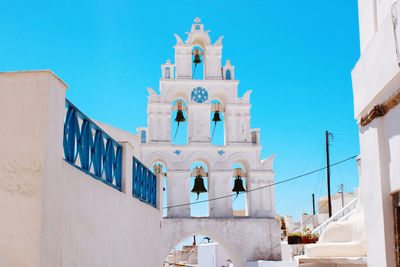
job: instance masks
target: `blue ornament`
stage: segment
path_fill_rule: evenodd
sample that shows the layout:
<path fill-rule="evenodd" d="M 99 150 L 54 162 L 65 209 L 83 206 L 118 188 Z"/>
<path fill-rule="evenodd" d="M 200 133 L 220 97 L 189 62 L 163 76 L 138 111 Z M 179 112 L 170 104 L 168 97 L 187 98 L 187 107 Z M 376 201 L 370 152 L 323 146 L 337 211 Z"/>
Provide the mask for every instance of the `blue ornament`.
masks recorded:
<path fill-rule="evenodd" d="M 198 103 L 202 103 L 208 100 L 208 93 L 205 89 L 201 87 L 196 87 L 198 88 L 194 88 L 191 94 L 191 100 L 196 102 Z"/>

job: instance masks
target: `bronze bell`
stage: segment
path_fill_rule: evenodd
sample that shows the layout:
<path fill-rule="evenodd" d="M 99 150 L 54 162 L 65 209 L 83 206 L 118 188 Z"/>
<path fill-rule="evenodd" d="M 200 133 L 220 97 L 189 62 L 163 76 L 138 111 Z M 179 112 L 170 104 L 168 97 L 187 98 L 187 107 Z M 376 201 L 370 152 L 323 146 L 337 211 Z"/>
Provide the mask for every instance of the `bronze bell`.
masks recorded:
<path fill-rule="evenodd" d="M 179 126 L 179 122 L 183 122 L 186 121 L 186 120 L 183 114 L 183 110 L 186 110 L 186 107 L 184 105 L 182 100 L 177 100 L 172 110 L 177 110 L 177 114 L 175 120 L 176 123 L 177 121 Z"/>
<path fill-rule="evenodd" d="M 175 122 L 182 122 L 186 121 L 185 116 L 184 118 L 183 112 L 182 110 L 178 110 L 177 113 L 175 120 Z"/>
<path fill-rule="evenodd" d="M 217 122 L 221 121 L 220 115 L 218 111 L 216 111 L 215 113 L 214 111 L 214 116 L 212 120 L 213 122 Z"/>
<path fill-rule="evenodd" d="M 194 186 L 191 192 L 193 193 L 197 193 L 197 199 L 199 198 L 199 194 L 207 192 L 207 189 L 205 188 L 203 179 L 201 175 L 197 175 L 199 176 L 196 176 Z"/>
<path fill-rule="evenodd" d="M 236 177 L 234 185 L 234 189 L 233 187 L 232 192 L 236 192 L 237 196 L 239 193 L 240 192 L 246 192 L 246 191 L 243 185 L 243 181 L 242 181 L 241 177 Z"/>
<path fill-rule="evenodd" d="M 199 55 L 197 54 L 196 54 L 193 62 L 194 64 L 198 64 L 202 62 Z"/>

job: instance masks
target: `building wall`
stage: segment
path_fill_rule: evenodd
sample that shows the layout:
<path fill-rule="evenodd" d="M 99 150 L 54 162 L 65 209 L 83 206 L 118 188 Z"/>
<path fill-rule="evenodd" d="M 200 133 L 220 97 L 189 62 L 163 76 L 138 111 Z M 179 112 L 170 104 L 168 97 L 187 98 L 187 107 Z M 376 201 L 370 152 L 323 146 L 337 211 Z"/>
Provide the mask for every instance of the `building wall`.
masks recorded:
<path fill-rule="evenodd" d="M 367 244 L 368 266 L 395 266 L 392 205 L 390 194 L 400 188 L 399 178 L 400 130 L 399 124 L 400 118 L 400 109 L 398 105 L 383 117 L 376 118 L 366 126 L 359 128 L 360 138 L 360 148 L 363 200 L 366 207 L 365 214 Z M 397 43 L 392 16 L 391 7 L 396 1 L 392 0 L 372 1 L 359 0 L 360 44 L 362 52 L 360 58 L 352 72 L 355 118 L 359 120 L 369 112 L 372 107 L 382 103 L 400 89 L 400 69 L 398 64 Z"/>
<path fill-rule="evenodd" d="M 133 149 L 129 143 L 123 143 L 123 173 L 122 177 L 123 193 L 84 173 L 63 160 L 63 127 L 65 112 L 65 93 L 66 85 L 50 71 L 0 73 L 0 119 L 1 123 L 0 158 L 0 262 L 5 262 L 12 266 L 158 266 L 162 264 L 160 253 L 161 223 L 161 211 L 132 197 L 131 193 L 132 161 Z"/>
<path fill-rule="evenodd" d="M 55 75 L 48 71 L 37 71 L 35 72 L 12 72 L 0 73 L 0 120 L 1 124 L 0 133 L 0 212 L 1 216 L 0 223 L 0 258 L 13 266 L 39 266 L 43 235 L 42 228 L 44 219 L 42 215 L 45 211 L 43 206 L 44 200 L 44 178 L 46 174 L 46 153 L 49 148 L 47 144 L 53 138 L 51 130 L 47 123 L 57 117 L 57 112 L 53 113 L 53 101 L 64 97 L 67 86 L 60 81 Z M 58 138 L 62 140 L 62 135 Z"/>
<path fill-rule="evenodd" d="M 209 243 L 207 244 L 203 244 L 199 245 L 198 252 L 198 267 L 215 267 L 228 266 L 229 263 L 226 261 L 230 258 L 228 254 L 222 246 L 217 243 Z"/>

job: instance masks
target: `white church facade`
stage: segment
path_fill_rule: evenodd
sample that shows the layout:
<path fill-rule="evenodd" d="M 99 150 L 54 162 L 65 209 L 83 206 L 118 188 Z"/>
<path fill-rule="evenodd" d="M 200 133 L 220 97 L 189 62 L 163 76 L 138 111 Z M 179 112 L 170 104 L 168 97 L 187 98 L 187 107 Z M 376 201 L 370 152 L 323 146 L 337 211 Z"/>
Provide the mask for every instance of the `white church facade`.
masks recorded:
<path fill-rule="evenodd" d="M 158 91 L 148 87 L 147 127 L 138 127 L 135 134 L 92 120 L 64 97 L 68 86 L 51 71 L 0 72 L 0 116 L 2 123 L 0 146 L 0 208 L 3 218 L 0 222 L 0 263 L 18 266 L 161 266 L 169 251 L 187 238 L 195 234 L 205 235 L 220 243 L 230 256 L 234 266 L 246 266 L 247 261 L 264 260 L 280 260 L 280 235 L 279 222 L 275 217 L 273 155 L 261 160 L 260 131 L 250 127 L 250 90 L 239 97 L 234 66 L 228 61 L 222 66 L 222 37 L 213 43 L 200 20 L 196 19 L 185 42 L 176 34 L 175 62 L 168 61 L 160 67 L 162 72 Z M 190 194 L 201 194 L 208 193 L 208 211 L 206 216 L 198 217 L 191 215 Z M 187 123 L 187 137 L 184 144 L 174 144 L 173 118 L 178 115 L 175 121 Z M 232 200 L 236 193 L 246 195 L 246 216 L 234 216 Z M 212 126 L 223 124 L 223 144 L 212 144 Z M 167 214 L 163 217 L 163 188 L 167 195 Z M 191 188 L 190 181 L 194 176 L 199 187 Z M 195 71 L 201 72 L 204 76 L 194 80 Z M 197 63 L 193 65 L 193 57 Z"/>
<path fill-rule="evenodd" d="M 272 166 L 274 156 L 260 160 L 261 148 L 259 141 L 259 129 L 250 128 L 250 90 L 241 97 L 238 96 L 238 87 L 239 81 L 234 79 L 234 68 L 229 61 L 221 69 L 222 45 L 222 36 L 213 45 L 207 32 L 197 18 L 185 43 L 176 33 L 175 63 L 168 62 L 162 65 L 162 76 L 158 95 L 152 88 L 148 88 L 149 93 L 148 108 L 148 128 L 137 128 L 142 138 L 137 154 L 147 167 L 157 162 L 165 165 L 167 176 L 167 194 L 168 204 L 167 215 L 163 221 L 163 233 L 165 245 L 164 255 L 181 241 L 195 233 L 203 234 L 225 244 L 228 250 L 236 250 L 235 254 L 247 260 L 264 259 L 279 259 L 280 251 L 279 224 L 275 218 L 274 186 L 265 187 L 274 183 Z M 232 197 L 223 198 L 208 202 L 208 217 L 191 218 L 190 205 L 181 205 L 190 202 L 190 190 L 191 164 L 195 162 L 202 162 L 207 170 L 208 198 L 212 199 L 232 195 L 232 181 L 234 177 L 234 164 L 241 164 L 246 174 L 246 189 L 251 190 L 263 187 L 267 188 L 246 193 L 247 217 L 233 217 Z M 187 123 L 187 144 L 175 145 L 171 131 L 171 121 L 172 111 L 178 101 L 182 101 Z M 218 104 L 218 110 L 224 118 L 224 145 L 212 145 L 211 140 L 212 136 L 211 132 L 214 103 Z M 203 62 L 198 66 L 203 68 L 203 78 L 193 79 L 192 60 L 196 49 L 201 49 Z"/>

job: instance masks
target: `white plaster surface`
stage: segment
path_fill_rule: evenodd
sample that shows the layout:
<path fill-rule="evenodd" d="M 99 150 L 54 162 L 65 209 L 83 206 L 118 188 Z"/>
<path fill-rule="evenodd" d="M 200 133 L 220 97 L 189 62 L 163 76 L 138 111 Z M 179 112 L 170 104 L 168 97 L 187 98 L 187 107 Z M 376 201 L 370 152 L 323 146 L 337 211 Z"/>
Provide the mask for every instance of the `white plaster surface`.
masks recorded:
<path fill-rule="evenodd" d="M 50 71 L 24 72 L 0 73 L 0 119 L 1 123 L 0 158 L 0 211 L 2 215 L 0 222 L 0 260 L 12 266 L 160 266 L 162 262 L 160 247 L 161 236 L 161 211 L 131 197 L 132 147 L 125 142 L 123 152 L 123 193 L 86 174 L 63 160 L 62 134 L 65 111 L 65 93 L 66 85 L 62 82 Z"/>
<path fill-rule="evenodd" d="M 50 71 L 29 71 L 25 72 L 6 72 L 0 73 L 0 148 L 0 212 L 1 216 L 0 223 L 0 258 L 7 262 L 12 266 L 39 266 L 41 259 L 40 255 L 44 237 L 42 230 L 45 219 L 43 215 L 47 210 L 44 204 L 44 195 L 46 191 L 45 182 L 48 176 L 47 153 L 52 153 L 48 143 L 54 140 L 54 128 L 49 127 L 49 122 L 57 118 L 61 109 L 54 110 L 54 102 L 64 97 L 67 86 L 62 82 Z M 64 121 L 61 117 L 61 126 Z M 62 140 L 62 134 L 58 138 Z"/>
<path fill-rule="evenodd" d="M 400 186 L 398 180 L 400 168 L 398 163 L 400 142 L 400 130 L 398 124 L 400 117 L 399 106 L 390 111 L 382 118 L 377 118 L 365 127 L 360 127 L 360 148 L 363 200 L 365 207 L 365 223 L 367 243 L 368 266 L 374 267 L 387 266 L 395 266 L 395 261 L 393 235 L 393 222 L 391 193 L 398 190 Z M 391 6 L 395 0 L 369 1 L 359 0 L 359 16 L 362 54 L 352 73 L 354 96 L 355 117 L 358 119 L 367 113 L 375 105 L 380 104 L 386 100 L 395 92 L 399 90 L 400 86 L 399 68 L 397 60 L 395 37 L 391 13 Z M 371 2 L 375 5 L 371 9 Z M 373 31 L 371 25 L 375 25 Z"/>
<path fill-rule="evenodd" d="M 213 242 L 214 243 L 208 243 L 199 245 L 198 248 L 198 267 L 216 267 L 227 266 L 229 263 L 226 261 L 231 258 L 230 257 L 229 255 L 222 246 L 217 243 Z"/>

